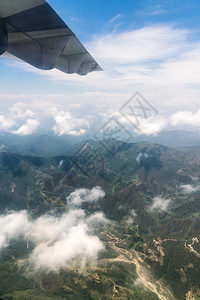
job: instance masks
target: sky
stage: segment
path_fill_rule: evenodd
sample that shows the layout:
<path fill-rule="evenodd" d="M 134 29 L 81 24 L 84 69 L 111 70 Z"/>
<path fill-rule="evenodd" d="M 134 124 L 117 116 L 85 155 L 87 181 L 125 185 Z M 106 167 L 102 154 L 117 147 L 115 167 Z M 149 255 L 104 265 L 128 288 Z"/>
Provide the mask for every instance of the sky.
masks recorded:
<path fill-rule="evenodd" d="M 0 132 L 7 132 L 19 135 L 41 134 L 46 132 L 61 136 L 68 135 L 84 137 L 88 135 L 92 137 L 107 127 L 118 127 L 122 130 L 127 130 L 131 135 L 138 134 L 156 135 L 164 130 L 184 129 L 191 130 L 200 130 L 200 21 L 199 17 L 200 9 L 200 2 L 196 0 L 171 0 L 167 1 L 145 0 L 138 1 L 132 0 L 75 0 L 48 0 L 49 4 L 54 8 L 104 70 L 100 72 L 92 72 L 86 76 L 68 75 L 57 70 L 47 71 L 42 71 L 22 62 L 0 58 Z M 145 106 L 145 110 L 141 110 L 141 106 Z"/>

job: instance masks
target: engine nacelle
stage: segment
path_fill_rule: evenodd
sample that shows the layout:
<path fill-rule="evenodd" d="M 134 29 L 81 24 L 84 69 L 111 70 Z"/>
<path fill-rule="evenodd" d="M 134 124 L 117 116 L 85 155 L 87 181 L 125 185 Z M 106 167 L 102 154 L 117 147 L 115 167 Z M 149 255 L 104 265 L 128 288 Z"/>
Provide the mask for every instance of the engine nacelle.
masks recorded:
<path fill-rule="evenodd" d="M 1 18 L 0 21 L 0 55 L 1 55 L 7 50 L 8 46 L 8 37 L 7 28 L 5 23 Z"/>

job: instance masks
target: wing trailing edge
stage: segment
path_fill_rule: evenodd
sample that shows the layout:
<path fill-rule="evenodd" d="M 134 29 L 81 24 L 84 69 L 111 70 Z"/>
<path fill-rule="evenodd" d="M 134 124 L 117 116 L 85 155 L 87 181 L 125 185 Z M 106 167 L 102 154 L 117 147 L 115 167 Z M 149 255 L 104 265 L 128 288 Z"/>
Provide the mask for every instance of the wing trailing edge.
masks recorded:
<path fill-rule="evenodd" d="M 0 55 L 5 51 L 32 65 L 37 68 L 44 70 L 48 70 L 56 68 L 66 73 L 71 74 L 76 73 L 80 75 L 86 75 L 90 72 L 103 70 L 102 69 L 70 29 L 45 0 L 0 0 Z"/>

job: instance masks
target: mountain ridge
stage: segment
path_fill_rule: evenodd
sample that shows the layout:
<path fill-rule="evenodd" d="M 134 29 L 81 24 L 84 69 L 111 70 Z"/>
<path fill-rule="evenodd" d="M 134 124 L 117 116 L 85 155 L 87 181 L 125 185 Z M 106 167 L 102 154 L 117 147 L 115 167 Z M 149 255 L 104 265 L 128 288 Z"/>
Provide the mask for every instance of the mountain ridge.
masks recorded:
<path fill-rule="evenodd" d="M 1 212 L 26 210 L 36 219 L 50 212 L 57 215 L 64 213 L 68 206 L 65 198 L 72 193 L 80 189 L 90 189 L 99 185 L 106 194 L 104 198 L 99 202 L 81 204 L 87 215 L 103 212 L 110 223 L 97 234 L 99 238 L 105 245 L 105 251 L 100 254 L 96 267 L 87 269 L 77 277 L 76 267 L 65 268 L 57 274 L 40 274 L 38 278 L 33 279 L 36 289 L 32 286 L 28 279 L 24 279 L 22 270 L 13 269 L 13 264 L 19 259 L 23 259 L 31 250 L 27 249 L 26 242 L 21 242 L 20 246 L 14 240 L 7 251 L 0 252 L 0 260 L 2 271 L 0 289 L 0 295 L 5 299 L 25 299 L 30 296 L 32 300 L 37 298 L 36 292 L 41 299 L 97 299 L 101 297 L 105 299 L 112 299 L 114 293 L 116 299 L 188 299 L 188 294 L 198 298 L 199 288 L 199 271 L 200 248 L 199 239 L 200 221 L 199 217 L 200 201 L 200 154 L 199 147 L 173 148 L 147 142 L 132 143 L 128 144 L 112 139 L 101 142 L 87 141 L 76 146 L 70 155 L 64 155 L 45 158 L 4 152 L 0 154 L 0 198 Z M 5 273 L 12 281 L 14 276 L 19 276 L 22 288 L 9 288 L 4 279 Z M 51 276 L 56 282 L 54 288 L 49 290 L 52 281 Z M 8 267 L 6 272 L 6 263 Z"/>

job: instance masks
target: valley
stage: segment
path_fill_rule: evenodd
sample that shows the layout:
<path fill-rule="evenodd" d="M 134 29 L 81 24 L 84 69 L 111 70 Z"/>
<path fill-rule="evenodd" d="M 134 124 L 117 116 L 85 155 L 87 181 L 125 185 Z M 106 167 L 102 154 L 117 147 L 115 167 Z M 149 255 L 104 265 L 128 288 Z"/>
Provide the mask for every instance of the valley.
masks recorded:
<path fill-rule="evenodd" d="M 89 230 L 87 238 L 96 238 L 102 246 L 98 252 L 98 257 L 92 262 L 86 260 L 81 267 L 79 257 L 74 257 L 70 264 L 66 262 L 55 271 L 51 269 L 39 269 L 35 272 L 35 266 L 31 264 L 30 259 L 36 252 L 35 239 L 25 232 L 16 238 L 10 238 L 7 234 L 7 245 L 0 250 L 0 295 L 2 299 L 159 299 L 163 300 L 180 299 L 200 299 L 200 263 L 200 235 L 200 147 L 174 148 L 148 142 L 126 144 L 112 139 L 109 143 L 110 151 L 101 143 L 89 141 L 77 145 L 70 154 L 47 157 L 41 157 L 5 152 L 0 153 L 0 205 L 1 215 L 9 216 L 10 212 L 26 212 L 29 220 L 28 226 L 36 226 L 40 219 L 53 218 L 53 223 L 57 224 L 75 212 L 80 214 L 73 226 L 88 226 Z M 97 201 L 84 200 L 78 204 L 70 200 L 78 191 L 87 195 L 91 192 L 96 193 L 95 187 L 99 187 L 106 195 Z M 50 250 L 56 241 L 47 242 Z M 91 220 L 98 217 L 99 223 Z"/>

